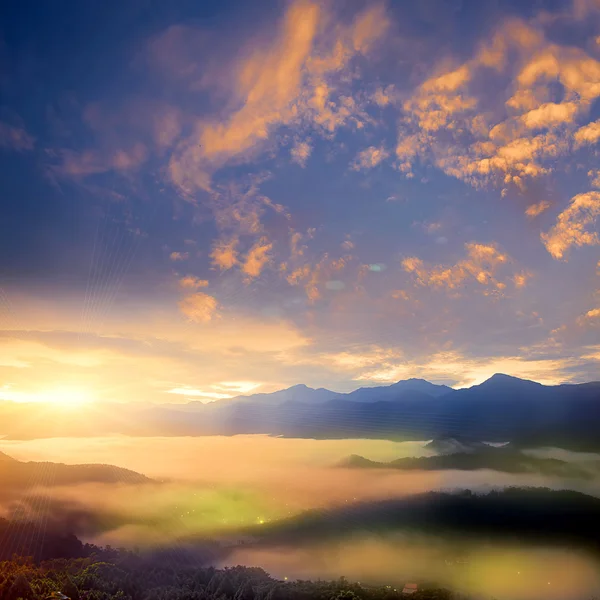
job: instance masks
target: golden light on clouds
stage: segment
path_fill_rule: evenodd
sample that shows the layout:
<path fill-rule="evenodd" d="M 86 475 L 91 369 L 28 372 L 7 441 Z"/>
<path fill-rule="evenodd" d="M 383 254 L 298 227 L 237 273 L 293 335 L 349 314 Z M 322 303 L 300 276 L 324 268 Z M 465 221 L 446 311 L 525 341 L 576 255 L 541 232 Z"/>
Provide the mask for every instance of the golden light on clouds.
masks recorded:
<path fill-rule="evenodd" d="M 201 323 L 210 321 L 218 316 L 217 310 L 219 305 L 217 300 L 213 297 L 205 293 L 199 292 L 185 297 L 179 302 L 179 307 L 184 316 L 192 322 Z"/>
<path fill-rule="evenodd" d="M 576 195 L 572 198 L 568 207 L 558 215 L 556 224 L 547 232 L 541 234 L 541 238 L 549 253 L 556 259 L 563 259 L 567 251 L 573 246 L 579 247 L 587 245 L 596 245 L 600 244 L 598 233 L 594 228 L 600 214 L 600 192 L 593 191 Z"/>

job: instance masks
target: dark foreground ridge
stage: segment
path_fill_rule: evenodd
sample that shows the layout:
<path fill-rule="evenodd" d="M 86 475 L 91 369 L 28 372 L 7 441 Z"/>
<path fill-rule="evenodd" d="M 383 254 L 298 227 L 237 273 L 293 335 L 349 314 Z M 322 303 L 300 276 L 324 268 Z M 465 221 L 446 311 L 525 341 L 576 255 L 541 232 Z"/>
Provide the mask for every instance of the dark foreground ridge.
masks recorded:
<path fill-rule="evenodd" d="M 70 600 L 342 600 L 398 600 L 403 597 L 401 590 L 390 585 L 368 586 L 350 582 L 343 577 L 333 581 L 284 581 L 275 579 L 260 568 L 239 566 L 222 569 L 200 566 L 196 563 L 187 561 L 177 554 L 157 556 L 141 555 L 129 552 L 96 548 L 94 553 L 84 558 L 52 559 L 37 565 L 22 557 L 14 557 L 11 561 L 0 563 L 0 597 L 6 600 L 48 600 L 66 597 Z M 465 596 L 455 596 L 448 590 L 437 587 L 435 582 L 423 582 L 412 598 L 418 600 L 449 600 Z"/>
<path fill-rule="evenodd" d="M 452 493 L 429 492 L 400 499 L 361 503 L 323 511 L 309 511 L 293 518 L 266 526 L 259 532 L 253 531 L 258 544 L 292 546 L 317 540 L 350 538 L 359 533 L 375 535 L 404 530 L 414 533 L 424 533 L 440 536 L 459 536 L 464 539 L 544 544 L 585 548 L 600 556 L 600 499 L 577 492 L 564 490 L 555 491 L 544 488 L 507 488 L 500 491 L 492 491 L 486 494 L 474 494 L 469 489 Z"/>

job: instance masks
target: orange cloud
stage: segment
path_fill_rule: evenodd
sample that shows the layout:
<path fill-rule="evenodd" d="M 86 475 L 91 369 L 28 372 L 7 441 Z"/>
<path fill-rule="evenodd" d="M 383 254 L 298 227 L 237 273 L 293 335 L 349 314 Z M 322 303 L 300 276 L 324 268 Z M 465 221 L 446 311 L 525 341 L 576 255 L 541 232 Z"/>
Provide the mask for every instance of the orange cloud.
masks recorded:
<path fill-rule="evenodd" d="M 312 265 L 307 263 L 296 268 L 286 275 L 287 282 L 291 285 L 298 285 L 302 284 L 307 297 L 311 304 L 322 297 L 322 288 L 338 291 L 346 287 L 343 282 L 339 281 L 340 273 L 346 269 L 353 259 L 353 257 L 349 255 L 334 259 L 325 254 L 316 264 Z"/>
<path fill-rule="evenodd" d="M 528 281 L 531 277 L 531 274 L 527 272 L 522 272 L 514 275 L 513 280 L 515 287 L 519 289 L 525 287 Z"/>
<path fill-rule="evenodd" d="M 200 288 L 207 287 L 210 283 L 206 280 L 202 280 L 192 275 L 187 275 L 179 280 L 179 284 L 181 288 L 186 289 L 191 289 L 195 290 Z"/>
<path fill-rule="evenodd" d="M 201 292 L 197 292 L 182 299 L 179 303 L 179 310 L 185 315 L 189 321 L 200 323 L 208 322 L 218 316 L 217 311 L 219 305 L 215 298 L 207 294 Z"/>
<path fill-rule="evenodd" d="M 497 280 L 495 276 L 500 266 L 505 265 L 509 260 L 508 256 L 500 252 L 495 246 L 475 243 L 466 243 L 465 247 L 468 257 L 451 266 L 437 265 L 428 267 L 422 260 L 416 257 L 408 257 L 401 262 L 405 271 L 414 275 L 418 285 L 439 288 L 456 289 L 468 282 L 475 282 L 483 286 L 490 286 L 499 290 L 504 289 L 505 284 Z"/>
<path fill-rule="evenodd" d="M 569 154 L 575 120 L 588 113 L 593 101 L 600 96 L 600 62 L 577 47 L 558 46 L 548 42 L 541 31 L 518 19 L 509 19 L 502 23 L 490 41 L 483 43 L 471 59 L 449 69 L 439 70 L 423 82 L 403 104 L 405 116 L 402 122 L 396 151 L 401 171 L 412 177 L 412 166 L 417 158 L 430 160 L 444 172 L 475 186 L 513 184 L 523 190 L 528 179 L 536 178 L 551 172 L 554 159 Z M 511 77 L 512 85 L 502 88 L 511 90 L 511 95 L 505 102 L 506 112 L 499 109 L 490 110 L 483 102 L 484 94 L 475 94 L 483 67 L 495 70 L 502 78 Z M 582 127 L 576 134 L 576 143 L 592 143 L 597 138 L 594 124 Z M 559 103 L 553 101 L 551 82 L 557 79 L 565 89 L 564 100 Z"/>
<path fill-rule="evenodd" d="M 579 317 L 576 322 L 578 326 L 582 327 L 593 326 L 600 326 L 600 308 L 596 308 L 588 311 L 583 315 Z"/>
<path fill-rule="evenodd" d="M 577 148 L 586 145 L 591 145 L 597 143 L 600 139 L 600 120 L 597 120 L 586 125 L 578 129 L 573 135 Z"/>
<path fill-rule="evenodd" d="M 370 147 L 358 153 L 358 154 L 354 161 L 353 168 L 354 170 L 369 169 L 374 167 L 387 158 L 389 154 L 382 145 L 381 147 L 370 146 Z"/>
<path fill-rule="evenodd" d="M 189 252 L 185 252 L 173 251 L 169 256 L 170 260 L 175 261 L 180 261 L 187 260 L 189 257 Z"/>
<path fill-rule="evenodd" d="M 524 213 L 530 218 L 534 218 L 538 216 L 544 212 L 550 207 L 550 203 L 547 201 L 540 201 L 540 202 L 529 206 Z"/>
<path fill-rule="evenodd" d="M 376 89 L 372 96 L 372 99 L 378 106 L 383 107 L 387 106 L 392 103 L 394 95 L 394 90 L 393 86 L 389 86 L 384 89 L 380 87 Z"/>
<path fill-rule="evenodd" d="M 365 55 L 371 48 L 374 42 L 384 36 L 389 25 L 389 21 L 385 9 L 384 4 L 380 3 L 364 11 L 356 18 L 352 34 L 352 38 L 354 50 Z"/>
<path fill-rule="evenodd" d="M 542 105 L 526 113 L 521 118 L 528 129 L 539 129 L 546 128 L 565 123 L 572 123 L 580 108 L 575 102 L 554 103 L 550 102 Z"/>
<path fill-rule="evenodd" d="M 303 167 L 305 167 L 308 159 L 312 151 L 312 148 L 308 142 L 297 142 L 290 152 L 293 161 Z"/>
<path fill-rule="evenodd" d="M 593 187 L 598 188 L 600 188 L 600 170 L 591 170 L 589 171 L 588 172 L 588 177 L 590 177 L 590 183 Z"/>
<path fill-rule="evenodd" d="M 264 144 L 277 127 L 303 121 L 320 126 L 330 133 L 350 119 L 367 118 L 351 95 L 333 94 L 338 90 L 329 82 L 329 77 L 339 77 L 355 55 L 370 52 L 374 43 L 385 34 L 389 24 L 382 4 L 371 7 L 359 14 L 351 25 L 327 27 L 334 21 L 323 5 L 305 0 L 297 0 L 289 5 L 279 29 L 270 45 L 264 45 L 259 49 L 247 48 L 236 66 L 232 70 L 231 93 L 240 108 L 224 119 L 204 120 L 197 123 L 196 131 L 189 140 L 179 145 L 171 160 L 169 168 L 173 180 L 183 191 L 190 193 L 198 188 L 211 190 L 211 177 L 213 172 L 234 158 L 246 158 Z M 308 147 L 298 145 L 292 153 L 293 158 L 301 164 L 308 158 Z"/>
<path fill-rule="evenodd" d="M 217 267 L 222 271 L 230 269 L 238 263 L 238 254 L 237 250 L 238 240 L 234 238 L 228 241 L 220 240 L 215 243 L 215 244 L 210 255 L 213 265 Z"/>
<path fill-rule="evenodd" d="M 263 237 L 254 245 L 248 253 L 245 261 L 242 267 L 242 271 L 247 275 L 248 279 L 250 279 L 258 277 L 267 263 L 271 260 L 270 252 L 272 249 L 272 245 L 267 239 Z"/>
<path fill-rule="evenodd" d="M 600 212 L 600 192 L 593 191 L 576 195 L 571 200 L 568 207 L 558 215 L 556 224 L 546 233 L 541 233 L 541 238 L 546 248 L 553 258 L 558 259 L 564 258 L 565 254 L 571 246 L 598 245 L 600 241 L 597 231 L 589 231 L 595 224 Z"/>

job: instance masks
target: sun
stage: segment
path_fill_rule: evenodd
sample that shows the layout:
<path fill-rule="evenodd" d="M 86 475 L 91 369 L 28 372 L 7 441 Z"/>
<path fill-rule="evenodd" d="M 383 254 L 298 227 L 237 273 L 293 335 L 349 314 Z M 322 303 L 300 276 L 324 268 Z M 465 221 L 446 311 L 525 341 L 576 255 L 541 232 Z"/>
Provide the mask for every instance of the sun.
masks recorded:
<path fill-rule="evenodd" d="M 37 394 L 38 401 L 61 406 L 71 408 L 76 408 L 93 402 L 93 395 L 87 390 L 83 388 L 68 386 L 61 386 L 53 388 Z"/>

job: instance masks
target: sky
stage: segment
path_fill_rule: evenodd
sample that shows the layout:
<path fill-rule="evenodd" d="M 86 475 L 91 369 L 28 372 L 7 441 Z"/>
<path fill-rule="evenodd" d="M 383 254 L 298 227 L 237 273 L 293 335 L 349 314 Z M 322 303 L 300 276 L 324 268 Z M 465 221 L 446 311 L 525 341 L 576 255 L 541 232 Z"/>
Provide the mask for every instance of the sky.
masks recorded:
<path fill-rule="evenodd" d="M 244 393 L 271 391 L 299 383 L 342 391 L 416 377 L 460 387 L 477 384 L 498 371 L 550 384 L 597 380 L 600 363 L 600 1 L 590 0 L 524 2 L 503 0 L 346 1 L 162 2 L 150 0 L 41 3 L 24 0 L 3 2 L 0 13 L 0 399 L 18 401 L 211 402 Z"/>

